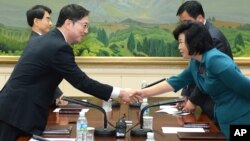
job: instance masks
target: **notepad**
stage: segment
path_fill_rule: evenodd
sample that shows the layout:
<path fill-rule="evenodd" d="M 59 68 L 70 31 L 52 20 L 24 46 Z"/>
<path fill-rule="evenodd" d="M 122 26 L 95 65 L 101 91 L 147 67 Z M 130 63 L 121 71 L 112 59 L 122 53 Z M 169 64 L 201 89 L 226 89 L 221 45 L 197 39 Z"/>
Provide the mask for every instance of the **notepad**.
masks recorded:
<path fill-rule="evenodd" d="M 43 133 L 43 135 L 65 135 L 70 134 L 72 130 L 72 126 L 70 125 L 50 125 L 48 126 L 47 126 Z"/>

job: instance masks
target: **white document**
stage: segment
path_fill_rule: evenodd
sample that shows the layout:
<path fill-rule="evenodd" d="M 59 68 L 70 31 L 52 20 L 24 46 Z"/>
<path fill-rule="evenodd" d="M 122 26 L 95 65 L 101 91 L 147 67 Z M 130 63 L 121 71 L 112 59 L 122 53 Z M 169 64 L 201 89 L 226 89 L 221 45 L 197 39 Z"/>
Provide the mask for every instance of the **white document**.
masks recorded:
<path fill-rule="evenodd" d="M 75 138 L 43 138 L 49 141 L 74 141 L 77 139 Z M 38 140 L 37 140 L 32 138 L 28 141 L 40 141 Z"/>
<path fill-rule="evenodd" d="M 180 111 L 175 107 L 177 106 L 171 105 L 162 105 L 164 106 L 160 106 L 160 110 L 156 111 L 157 112 L 163 112 L 168 114 L 177 115 L 186 115 L 191 114 L 186 112 Z"/>
<path fill-rule="evenodd" d="M 175 108 L 177 106 L 173 105 L 162 105 L 158 107 L 161 109 L 170 108 Z"/>
<path fill-rule="evenodd" d="M 53 112 L 59 112 L 61 109 L 62 108 L 55 108 Z"/>
<path fill-rule="evenodd" d="M 61 109 L 62 108 L 55 108 L 53 112 L 59 112 Z M 88 112 L 89 109 L 85 108 L 80 111 L 84 111 L 85 113 Z"/>
<path fill-rule="evenodd" d="M 204 132 L 206 131 L 202 128 L 193 128 L 179 127 L 162 127 L 163 134 L 164 133 L 170 133 L 185 132 Z"/>

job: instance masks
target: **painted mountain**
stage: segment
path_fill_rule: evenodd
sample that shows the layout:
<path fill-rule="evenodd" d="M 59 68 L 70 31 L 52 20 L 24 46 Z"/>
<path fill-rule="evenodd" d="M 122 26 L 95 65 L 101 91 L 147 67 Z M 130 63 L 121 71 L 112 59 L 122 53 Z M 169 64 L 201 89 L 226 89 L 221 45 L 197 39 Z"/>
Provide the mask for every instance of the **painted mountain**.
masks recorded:
<path fill-rule="evenodd" d="M 55 25 L 59 11 L 62 7 L 68 4 L 75 3 L 81 5 L 90 11 L 90 18 L 91 22 L 90 27 L 91 32 L 83 41 L 76 45 L 74 45 L 74 51 L 77 56 L 152 56 L 179 56 L 177 45 L 172 36 L 172 31 L 178 21 L 176 14 L 178 8 L 185 0 L 42 0 L 0 0 L 0 55 L 20 55 L 25 45 L 30 34 L 30 28 L 27 26 L 25 13 L 28 9 L 37 4 L 42 4 L 48 6 L 52 9 L 52 16 L 53 22 Z M 250 1 L 246 0 L 199 0 L 202 4 L 208 20 L 212 22 L 222 30 L 228 39 L 235 56 L 240 57 L 245 56 L 250 57 L 250 20 L 249 7 Z"/>

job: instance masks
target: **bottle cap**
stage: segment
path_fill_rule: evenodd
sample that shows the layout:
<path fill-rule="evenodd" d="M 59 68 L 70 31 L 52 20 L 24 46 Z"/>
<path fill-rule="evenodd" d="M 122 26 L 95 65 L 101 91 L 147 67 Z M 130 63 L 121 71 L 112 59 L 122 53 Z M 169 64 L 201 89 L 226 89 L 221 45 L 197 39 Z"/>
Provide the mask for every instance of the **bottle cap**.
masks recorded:
<path fill-rule="evenodd" d="M 147 132 L 147 138 L 153 139 L 154 137 L 154 133 L 152 132 Z"/>
<path fill-rule="evenodd" d="M 148 99 L 147 98 L 143 98 L 143 102 L 148 102 Z"/>
<path fill-rule="evenodd" d="M 85 111 L 82 111 L 80 112 L 79 113 L 80 116 L 85 116 Z"/>

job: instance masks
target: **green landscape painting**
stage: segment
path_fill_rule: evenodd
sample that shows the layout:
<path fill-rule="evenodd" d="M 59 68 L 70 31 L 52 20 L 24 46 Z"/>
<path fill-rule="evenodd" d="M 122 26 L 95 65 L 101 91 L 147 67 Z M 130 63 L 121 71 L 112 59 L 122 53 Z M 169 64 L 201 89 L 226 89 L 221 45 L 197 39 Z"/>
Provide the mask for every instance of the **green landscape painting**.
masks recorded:
<path fill-rule="evenodd" d="M 79 43 L 72 46 L 76 56 L 92 56 L 96 57 L 100 56 L 121 57 L 176 57 L 180 56 L 177 46 L 177 42 L 173 38 L 172 32 L 178 22 L 178 18 L 176 14 L 178 8 L 185 0 L 1 0 L 0 11 L 0 56 L 17 56 L 21 55 L 24 48 L 30 35 L 31 30 L 26 21 L 26 11 L 33 6 L 37 4 L 42 4 L 52 8 L 52 21 L 54 26 L 57 20 L 58 14 L 61 8 L 68 4 L 75 3 L 81 5 L 90 11 L 90 27 L 89 34 Z M 202 4 L 206 15 L 206 19 L 211 22 L 216 26 L 224 33 L 230 44 L 234 57 L 250 57 L 250 17 L 249 10 L 250 0 L 199 0 Z"/>

